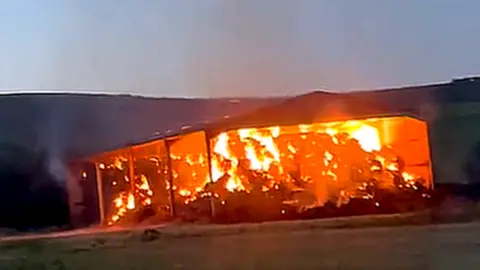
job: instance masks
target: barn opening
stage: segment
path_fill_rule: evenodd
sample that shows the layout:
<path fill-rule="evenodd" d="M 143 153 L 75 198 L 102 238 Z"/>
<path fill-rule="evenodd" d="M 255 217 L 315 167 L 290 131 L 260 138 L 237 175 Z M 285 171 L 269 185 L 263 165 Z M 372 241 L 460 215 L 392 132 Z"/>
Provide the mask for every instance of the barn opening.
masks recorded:
<path fill-rule="evenodd" d="M 149 223 L 153 222 L 158 223 L 162 221 L 169 220 L 171 211 L 170 195 L 168 190 L 169 180 L 169 176 L 167 152 L 164 142 L 160 140 L 119 150 L 114 152 L 105 154 L 98 158 L 97 167 L 97 184 L 99 187 L 99 201 L 102 223 L 106 225 L 118 225 L 137 224 L 149 219 Z"/>
<path fill-rule="evenodd" d="M 212 181 L 197 182 L 194 191 L 189 192 L 186 200 L 194 208 L 206 208 L 208 198 L 215 214 L 215 219 L 221 222 L 238 222 L 345 215 L 353 215 L 409 211 L 425 205 L 421 202 L 428 199 L 432 183 L 429 148 L 426 123 L 408 116 L 402 116 L 285 126 L 274 126 L 259 128 L 245 128 L 226 131 L 215 136 L 210 143 L 211 158 L 210 163 Z"/>
<path fill-rule="evenodd" d="M 394 116 L 319 123 L 232 129 L 208 136 L 208 132 L 200 131 L 122 149 L 102 155 L 96 159 L 100 211 L 103 215 L 102 223 L 109 226 L 160 223 L 175 218 L 190 221 L 202 220 L 225 223 L 265 221 L 270 220 L 316 218 L 350 215 L 403 212 L 425 207 L 433 187 L 427 127 L 426 122 L 407 116 Z"/>

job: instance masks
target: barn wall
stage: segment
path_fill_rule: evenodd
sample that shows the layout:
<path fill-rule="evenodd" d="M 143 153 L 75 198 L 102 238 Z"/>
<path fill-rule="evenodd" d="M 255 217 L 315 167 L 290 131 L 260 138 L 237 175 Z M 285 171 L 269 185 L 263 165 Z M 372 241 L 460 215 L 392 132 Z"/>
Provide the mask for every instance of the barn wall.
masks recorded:
<path fill-rule="evenodd" d="M 434 119 L 429 122 L 429 132 L 434 175 L 435 182 L 441 184 L 471 184 L 472 180 L 469 178 L 466 170 L 468 163 L 474 162 L 474 149 L 480 142 L 480 102 L 468 103 L 446 104 L 439 107 Z M 480 162 L 477 166 L 480 166 Z"/>
<path fill-rule="evenodd" d="M 69 167 L 69 172 L 67 176 L 67 185 L 68 199 L 70 214 L 70 222 L 73 227 L 83 227 L 100 223 L 100 215 L 98 205 L 98 198 L 95 167 L 94 164 L 85 162 L 78 162 L 76 163 L 71 163 Z"/>

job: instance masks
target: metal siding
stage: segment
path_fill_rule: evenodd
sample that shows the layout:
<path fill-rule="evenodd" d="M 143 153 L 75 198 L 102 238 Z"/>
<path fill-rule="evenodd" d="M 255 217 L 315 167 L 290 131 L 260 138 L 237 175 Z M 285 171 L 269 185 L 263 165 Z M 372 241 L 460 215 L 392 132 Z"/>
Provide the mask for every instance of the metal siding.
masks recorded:
<path fill-rule="evenodd" d="M 436 118 L 429 123 L 429 136 L 434 174 L 434 181 L 441 184 L 448 183 L 453 183 L 457 184 L 464 183 L 468 183 L 468 179 L 465 173 L 465 167 L 473 148 L 480 142 L 480 103 L 464 103 L 460 104 L 448 104 L 441 106 Z"/>
<path fill-rule="evenodd" d="M 66 184 L 68 196 L 68 201 L 70 217 L 70 222 L 72 226 L 77 227 L 81 221 L 82 217 L 82 212 L 79 206 L 78 208 L 78 203 L 82 201 L 83 194 L 79 179 L 82 172 L 81 167 L 77 164 L 69 164 L 69 172 L 66 179 Z"/>
<path fill-rule="evenodd" d="M 96 182 L 95 167 L 91 164 L 82 162 L 80 163 L 73 163 L 69 164 L 69 171 L 67 179 L 67 187 L 70 216 L 70 222 L 73 227 L 82 227 L 100 223 L 100 214 L 98 210 L 98 195 L 96 191 Z M 84 171 L 88 177 L 85 178 L 81 178 Z"/>

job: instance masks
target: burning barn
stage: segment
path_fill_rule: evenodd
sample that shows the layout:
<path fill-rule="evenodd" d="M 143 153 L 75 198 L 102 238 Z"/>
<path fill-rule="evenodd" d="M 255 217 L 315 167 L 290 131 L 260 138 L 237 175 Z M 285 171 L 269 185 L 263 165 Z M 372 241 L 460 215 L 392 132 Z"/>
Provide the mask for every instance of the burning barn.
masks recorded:
<path fill-rule="evenodd" d="M 82 197 L 70 200 L 84 201 L 80 205 L 71 203 L 72 217 L 84 223 L 100 223 L 107 226 L 158 223 L 173 219 L 190 221 L 203 220 L 214 222 L 246 222 L 285 219 L 311 218 L 380 213 L 403 212 L 426 207 L 433 185 L 433 172 L 428 118 L 423 110 L 426 100 L 412 99 L 410 104 L 399 106 L 398 98 L 384 99 L 387 92 L 380 94 L 336 94 L 315 92 L 290 99 L 277 105 L 265 107 L 246 115 L 196 127 L 188 127 L 174 134 L 168 134 L 149 141 L 129 146 L 72 163 L 70 186 L 82 191 L 72 195 Z"/>

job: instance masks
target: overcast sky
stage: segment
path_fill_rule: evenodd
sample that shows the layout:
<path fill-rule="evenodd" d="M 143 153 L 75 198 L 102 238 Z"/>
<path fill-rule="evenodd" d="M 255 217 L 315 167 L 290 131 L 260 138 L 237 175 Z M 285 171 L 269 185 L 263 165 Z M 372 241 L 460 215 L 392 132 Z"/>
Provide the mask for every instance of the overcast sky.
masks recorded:
<path fill-rule="evenodd" d="M 300 93 L 316 88 L 335 90 L 367 89 L 445 81 L 458 77 L 480 74 L 480 1 L 474 0 L 221 0 L 0 0 L 0 89 L 78 89 L 141 94 L 151 96 L 208 96 L 279 95 Z"/>

